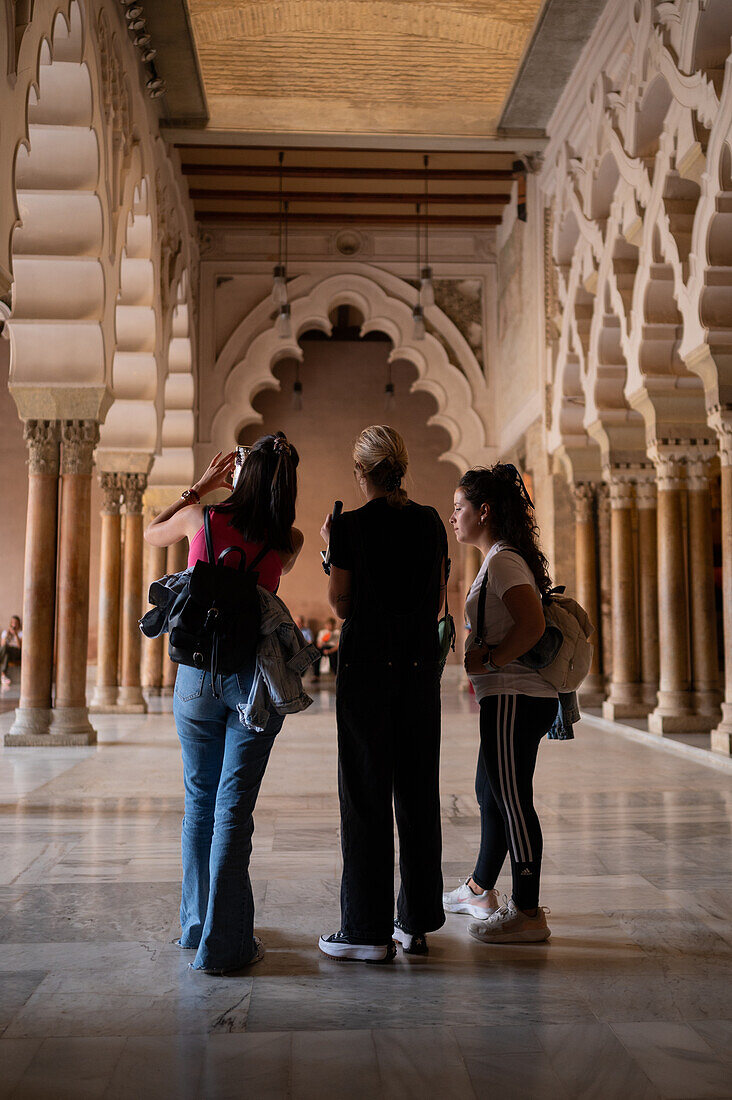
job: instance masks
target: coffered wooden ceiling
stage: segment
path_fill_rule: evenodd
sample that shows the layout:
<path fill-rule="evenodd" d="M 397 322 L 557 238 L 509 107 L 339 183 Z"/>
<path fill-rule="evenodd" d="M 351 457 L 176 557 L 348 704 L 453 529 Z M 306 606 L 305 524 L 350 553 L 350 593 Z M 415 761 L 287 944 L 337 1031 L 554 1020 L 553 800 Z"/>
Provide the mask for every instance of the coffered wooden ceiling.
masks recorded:
<path fill-rule="evenodd" d="M 500 113 L 543 0 L 243 0 L 187 0 L 212 128 L 257 131 L 489 136 L 495 136 Z"/>
<path fill-rule="evenodd" d="M 431 153 L 426 172 L 423 153 L 376 150 L 304 148 L 286 150 L 282 170 L 282 199 L 288 203 L 288 223 L 415 225 L 418 203 L 422 222 L 428 216 L 430 226 L 488 226 L 498 224 L 515 178 L 512 153 Z M 279 176 L 278 149 L 210 144 L 178 144 L 178 149 L 198 220 L 205 225 L 255 225 L 279 220 Z M 427 175 L 429 200 L 425 203 L 425 179 Z"/>

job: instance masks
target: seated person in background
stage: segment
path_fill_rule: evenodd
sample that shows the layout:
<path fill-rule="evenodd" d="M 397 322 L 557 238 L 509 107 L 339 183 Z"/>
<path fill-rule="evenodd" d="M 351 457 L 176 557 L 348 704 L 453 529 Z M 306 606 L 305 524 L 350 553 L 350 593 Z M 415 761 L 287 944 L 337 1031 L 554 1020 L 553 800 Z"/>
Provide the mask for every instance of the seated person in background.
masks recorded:
<path fill-rule="evenodd" d="M 336 620 L 332 617 L 326 620 L 326 624 L 318 633 L 316 644 L 322 655 L 328 658 L 331 672 L 335 673 L 337 668 L 337 654 L 340 636 L 340 631 L 336 629 Z"/>
<path fill-rule="evenodd" d="M 315 638 L 313 630 L 309 627 L 304 617 L 300 615 L 295 618 L 295 622 L 301 632 L 306 643 L 311 644 L 315 644 Z M 317 662 L 311 667 L 315 678 L 319 678 L 319 662 Z"/>
<path fill-rule="evenodd" d="M 18 615 L 12 615 L 9 624 L 0 636 L 0 670 L 2 687 L 6 688 L 11 685 L 11 681 L 7 674 L 8 665 L 10 661 L 20 662 L 21 658 L 22 642 L 23 633 L 21 620 Z"/>

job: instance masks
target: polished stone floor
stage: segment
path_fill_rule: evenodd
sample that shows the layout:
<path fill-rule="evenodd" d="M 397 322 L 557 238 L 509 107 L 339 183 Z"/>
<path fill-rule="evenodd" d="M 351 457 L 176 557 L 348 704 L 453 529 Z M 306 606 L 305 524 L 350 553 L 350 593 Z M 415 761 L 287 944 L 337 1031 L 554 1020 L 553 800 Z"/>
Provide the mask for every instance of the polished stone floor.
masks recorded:
<path fill-rule="evenodd" d="M 170 714 L 127 717 L 95 716 L 101 743 L 91 749 L 17 749 L 0 751 L 0 1097 L 56 1098 L 366 1098 L 652 1098 L 732 1097 L 732 869 L 730 855 L 732 776 L 584 721 L 574 743 L 544 743 L 535 787 L 546 840 L 543 902 L 551 908 L 552 941 L 546 945 L 485 947 L 467 938 L 464 917 L 452 916 L 432 938 L 429 959 L 398 958 L 392 968 L 339 964 L 318 955 L 317 936 L 338 928 L 338 814 L 332 693 L 323 690 L 308 713 L 287 720 L 274 750 L 257 808 L 253 868 L 258 931 L 267 945 L 267 957 L 250 974 L 217 980 L 188 972 L 186 956 L 169 943 L 177 931 L 181 781 L 177 744 Z M 453 886 L 471 870 L 479 826 L 471 783 L 477 747 L 475 704 L 450 687 L 444 702 L 443 787 L 445 880 Z M 0 733 L 11 724 L 8 713 L 0 718 Z"/>

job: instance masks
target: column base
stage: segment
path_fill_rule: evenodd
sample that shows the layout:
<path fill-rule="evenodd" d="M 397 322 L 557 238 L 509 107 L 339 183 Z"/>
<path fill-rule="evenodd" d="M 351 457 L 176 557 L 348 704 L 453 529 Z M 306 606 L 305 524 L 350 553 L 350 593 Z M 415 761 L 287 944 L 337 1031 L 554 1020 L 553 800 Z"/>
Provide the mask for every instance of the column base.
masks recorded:
<path fill-rule="evenodd" d="M 87 707 L 55 707 L 52 712 L 51 728 L 50 732 L 54 744 L 73 745 L 88 745 L 95 744 L 97 740 L 97 733 L 89 721 Z"/>
<path fill-rule="evenodd" d="M 641 686 L 641 699 L 646 706 L 648 714 L 656 708 L 658 699 L 658 683 L 643 683 Z"/>
<path fill-rule="evenodd" d="M 162 689 L 160 685 L 143 685 L 143 692 L 144 696 L 157 697 L 161 696 Z"/>
<path fill-rule="evenodd" d="M 631 718 L 644 718 L 649 715 L 650 705 L 639 701 L 631 702 L 626 702 L 616 701 L 612 699 L 606 699 L 602 706 L 603 718 L 614 721 Z"/>
<path fill-rule="evenodd" d="M 4 745 L 9 746 L 22 746 L 49 743 L 49 733 L 51 722 L 51 708 L 17 707 L 15 713 L 15 717 L 12 727 L 4 736 Z"/>
<path fill-rule="evenodd" d="M 722 703 L 722 721 L 711 733 L 711 747 L 713 751 L 723 754 L 727 756 L 732 756 L 732 703 Z"/>
<path fill-rule="evenodd" d="M 174 685 L 164 685 L 160 690 L 160 695 L 163 697 L 172 697 L 174 693 Z"/>
<path fill-rule="evenodd" d="M 140 685 L 134 686 L 121 686 L 118 693 L 116 711 L 120 713 L 146 713 L 147 707 Z"/>
<path fill-rule="evenodd" d="M 589 674 L 584 681 L 578 692 L 578 698 L 580 703 L 586 707 L 601 707 L 606 697 L 605 685 L 602 676 L 598 674 Z"/>
<path fill-rule="evenodd" d="M 103 713 L 109 708 L 115 709 L 119 690 L 117 685 L 97 685 L 92 696 L 91 704 L 89 708 L 90 712 L 99 713 Z"/>
<path fill-rule="evenodd" d="M 713 726 L 718 725 L 721 715 L 721 709 L 723 698 L 722 692 L 716 689 L 709 690 L 700 690 L 693 693 L 695 712 L 701 714 L 709 716 L 712 720 Z"/>
<path fill-rule="evenodd" d="M 682 714 L 670 714 L 664 709 L 658 708 L 648 716 L 648 726 L 649 732 L 661 735 L 676 733 L 703 733 L 708 732 L 712 729 L 714 721 L 710 716 L 690 713 Z"/>

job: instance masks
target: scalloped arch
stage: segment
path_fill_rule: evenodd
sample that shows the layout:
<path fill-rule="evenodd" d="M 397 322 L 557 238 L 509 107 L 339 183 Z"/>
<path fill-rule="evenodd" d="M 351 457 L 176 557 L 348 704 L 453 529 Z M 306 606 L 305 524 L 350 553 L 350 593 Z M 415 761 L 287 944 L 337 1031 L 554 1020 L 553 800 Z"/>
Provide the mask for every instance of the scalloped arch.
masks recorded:
<path fill-rule="evenodd" d="M 362 334 L 378 329 L 386 332 L 393 344 L 389 359 L 408 359 L 419 373 L 412 388 L 430 393 L 437 403 L 437 412 L 428 422 L 446 428 L 451 440 L 450 448 L 440 459 L 454 463 L 461 472 L 472 465 L 486 460 L 488 447 L 483 424 L 473 405 L 474 393 L 466 374 L 451 362 L 443 344 L 429 333 L 421 342 L 413 340 L 410 297 L 416 299 L 414 288 L 391 276 L 401 291 L 401 297 L 390 294 L 371 277 L 354 272 L 329 275 L 308 289 L 306 276 L 294 280 L 290 287 L 291 312 L 294 335 L 291 339 L 280 339 L 271 324 L 271 303 L 267 300 L 261 303 L 240 324 L 221 353 L 216 369 L 220 370 L 230 363 L 224 390 L 224 400 L 213 419 L 211 437 L 228 446 L 245 424 L 261 423 L 261 416 L 253 407 L 254 398 L 264 388 L 280 389 L 272 369 L 277 362 L 288 357 L 302 360 L 303 353 L 296 339 L 307 329 L 315 327 L 329 334 L 331 330 L 329 315 L 335 305 L 352 304 L 363 316 Z M 433 307 L 428 313 L 428 319 L 437 331 L 455 328 L 442 312 Z"/>

